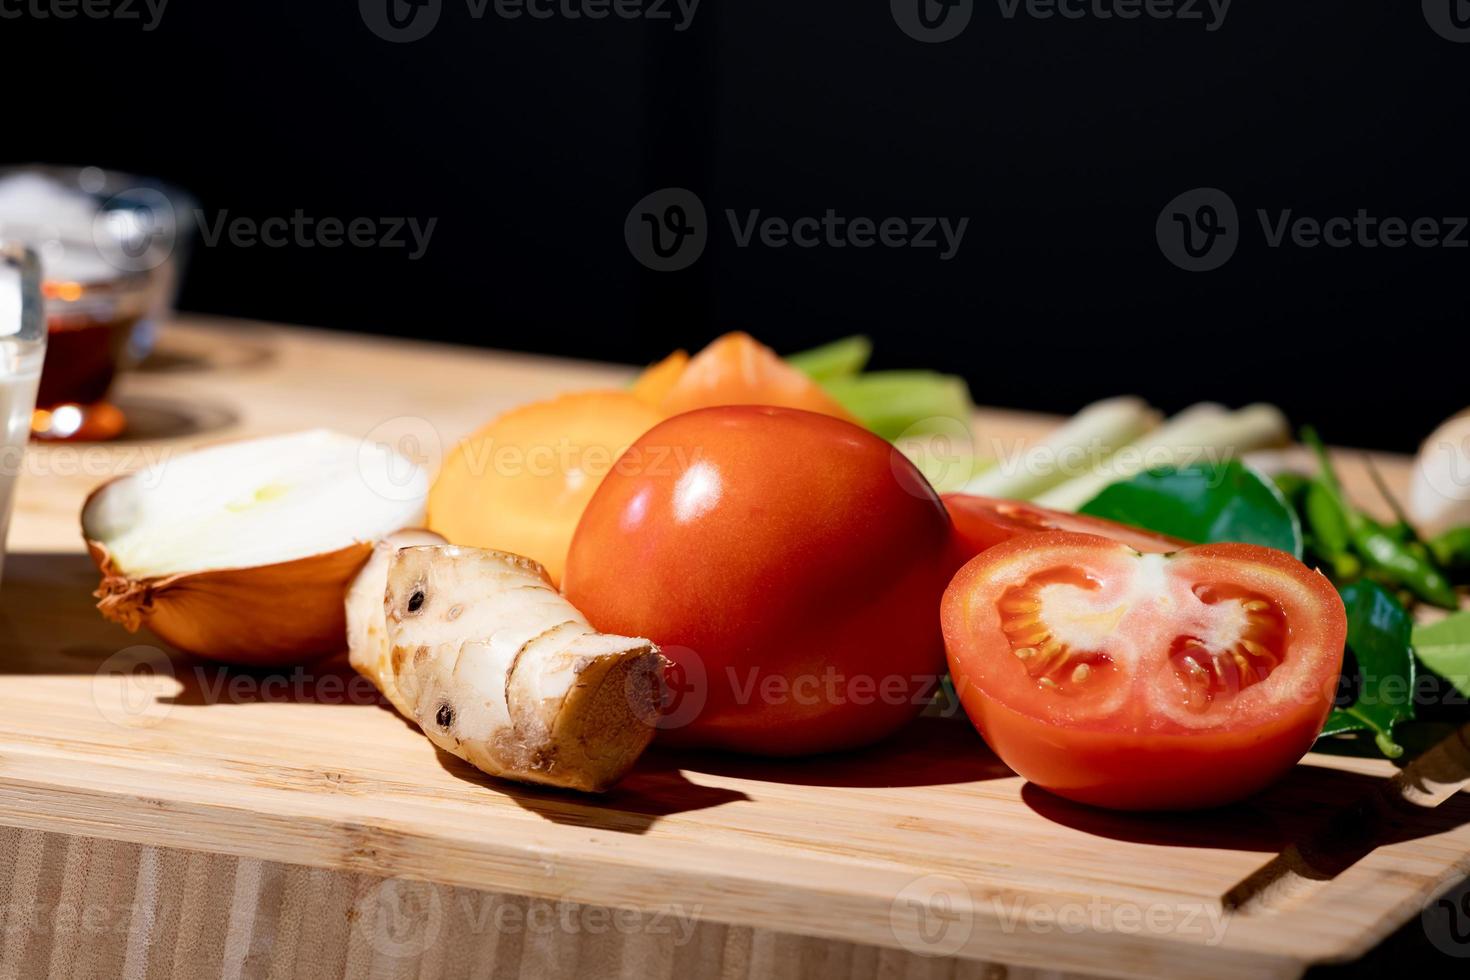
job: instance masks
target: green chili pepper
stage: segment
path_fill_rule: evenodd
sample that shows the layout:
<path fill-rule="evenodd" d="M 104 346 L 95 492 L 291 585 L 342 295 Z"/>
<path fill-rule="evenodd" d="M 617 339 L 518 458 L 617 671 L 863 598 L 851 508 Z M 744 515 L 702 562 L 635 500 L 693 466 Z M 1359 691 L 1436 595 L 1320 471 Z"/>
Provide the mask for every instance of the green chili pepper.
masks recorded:
<path fill-rule="evenodd" d="M 1420 544 L 1416 533 L 1412 527 L 1403 521 L 1396 521 L 1392 524 L 1386 525 L 1380 525 L 1381 529 L 1391 537 L 1398 541 L 1411 545 Z"/>
<path fill-rule="evenodd" d="M 1416 554 L 1406 541 L 1398 539 L 1383 526 L 1361 514 L 1348 504 L 1324 446 L 1314 430 L 1309 427 L 1303 430 L 1302 437 L 1317 456 L 1321 468 L 1319 483 L 1329 501 L 1343 518 L 1352 547 L 1362 559 L 1367 569 L 1377 572 L 1395 585 L 1405 588 L 1422 600 L 1444 608 L 1458 609 L 1458 598 L 1449 581 L 1428 556 Z"/>
<path fill-rule="evenodd" d="M 1331 555 L 1342 554 L 1351 548 L 1349 521 L 1341 502 L 1331 489 L 1320 479 L 1315 479 L 1309 484 L 1304 503 L 1305 514 L 1320 545 Z"/>
<path fill-rule="evenodd" d="M 1441 561 L 1437 553 L 1422 539 L 1409 519 L 1405 510 L 1391 491 L 1371 456 L 1365 454 L 1364 462 L 1380 494 L 1390 507 L 1396 518 L 1394 523 L 1382 529 L 1395 539 L 1403 543 L 1414 557 L 1432 567 L 1441 579 L 1449 580 L 1445 562 Z"/>
<path fill-rule="evenodd" d="M 1397 541 L 1404 543 L 1417 557 L 1438 567 L 1437 563 L 1409 520 L 1405 511 L 1397 499 L 1392 493 L 1373 459 L 1370 455 L 1364 454 L 1363 461 L 1380 495 L 1388 505 L 1395 516 L 1394 524 L 1381 525 L 1365 517 L 1368 522 Z"/>
<path fill-rule="evenodd" d="M 1361 562 L 1353 552 L 1348 520 L 1339 501 L 1321 479 L 1313 479 L 1308 483 L 1303 499 L 1302 510 L 1313 536 L 1314 549 L 1321 558 L 1332 566 L 1334 577 L 1339 580 L 1349 580 L 1361 574 Z"/>
<path fill-rule="evenodd" d="M 1309 478 L 1293 471 L 1284 471 L 1274 476 L 1274 482 L 1288 502 L 1299 508 L 1304 494 L 1310 482 Z"/>
<path fill-rule="evenodd" d="M 1354 545 L 1368 563 L 1398 578 L 1399 583 L 1421 599 L 1446 609 L 1459 609 L 1458 597 L 1445 575 L 1423 555 L 1418 554 L 1408 545 L 1395 539 L 1381 528 L 1365 523 L 1363 532 L 1354 534 Z"/>
<path fill-rule="evenodd" d="M 1443 569 L 1449 572 L 1459 574 L 1470 573 L 1470 526 L 1450 530 L 1433 539 L 1429 544 L 1430 551 Z"/>

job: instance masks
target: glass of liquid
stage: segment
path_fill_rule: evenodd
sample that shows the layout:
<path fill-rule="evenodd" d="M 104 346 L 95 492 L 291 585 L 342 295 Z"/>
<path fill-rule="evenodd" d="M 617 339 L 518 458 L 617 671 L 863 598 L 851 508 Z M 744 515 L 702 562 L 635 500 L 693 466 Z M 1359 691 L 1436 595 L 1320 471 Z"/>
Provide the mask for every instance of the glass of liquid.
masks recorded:
<path fill-rule="evenodd" d="M 29 435 L 48 333 L 41 284 L 41 271 L 36 255 L 22 244 L 0 241 L 0 570 L 3 570 L 4 545 L 14 501 L 15 486 L 21 472 L 23 455 Z"/>
<path fill-rule="evenodd" d="M 126 428 L 125 414 L 107 398 L 118 373 L 130 363 L 129 346 L 137 326 L 147 314 L 153 293 L 148 273 L 117 269 L 91 242 L 51 241 L 41 253 L 43 272 L 42 293 L 48 327 L 50 355 L 43 371 L 31 427 L 33 438 L 50 441 L 115 439 Z"/>
<path fill-rule="evenodd" d="M 0 238 L 27 242 L 40 256 L 51 354 L 42 375 L 32 438 L 49 441 L 109 440 L 124 433 L 126 415 L 109 396 L 115 376 L 137 364 L 151 349 L 158 323 L 170 314 L 187 245 L 192 199 L 163 182 L 92 167 L 31 166 L 0 168 Z"/>

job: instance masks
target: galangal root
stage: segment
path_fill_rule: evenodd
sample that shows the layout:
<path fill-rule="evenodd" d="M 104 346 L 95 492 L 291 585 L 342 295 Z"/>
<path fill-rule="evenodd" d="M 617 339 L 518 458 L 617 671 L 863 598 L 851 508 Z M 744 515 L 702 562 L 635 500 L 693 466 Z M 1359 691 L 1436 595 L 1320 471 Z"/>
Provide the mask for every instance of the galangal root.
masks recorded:
<path fill-rule="evenodd" d="M 650 640 L 600 634 L 555 588 L 540 564 L 498 551 L 422 543 L 437 537 L 423 532 L 404 532 L 381 543 L 347 599 L 351 665 L 372 680 L 399 712 L 416 722 L 433 743 L 494 777 L 587 791 L 605 791 L 630 769 L 653 737 L 662 691 L 663 658 Z"/>

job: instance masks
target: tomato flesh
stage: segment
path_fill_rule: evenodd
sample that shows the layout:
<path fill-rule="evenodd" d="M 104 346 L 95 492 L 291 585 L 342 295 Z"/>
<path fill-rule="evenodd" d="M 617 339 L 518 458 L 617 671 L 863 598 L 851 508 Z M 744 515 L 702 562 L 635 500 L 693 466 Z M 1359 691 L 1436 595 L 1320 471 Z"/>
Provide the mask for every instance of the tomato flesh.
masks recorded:
<path fill-rule="evenodd" d="M 1103 806 L 1132 809 L 1180 809 L 1222 804 L 1248 795 L 1280 777 L 1311 747 L 1330 709 L 1344 652 L 1347 617 L 1331 583 L 1281 551 L 1245 545 L 1206 545 L 1165 554 L 1140 554 L 1127 546 L 1098 536 L 1058 531 L 1019 536 L 989 549 L 964 567 L 944 594 L 942 620 L 951 674 L 967 712 L 996 754 L 1019 774 L 1062 796 Z"/>
<path fill-rule="evenodd" d="M 954 524 L 956 545 L 963 559 L 967 560 L 994 546 L 1021 534 L 1050 530 L 1064 530 L 1101 535 L 1121 542 L 1142 553 L 1168 553 L 1190 546 L 1189 542 L 1104 519 L 1043 508 L 1025 502 L 963 494 L 946 494 L 942 498 Z"/>

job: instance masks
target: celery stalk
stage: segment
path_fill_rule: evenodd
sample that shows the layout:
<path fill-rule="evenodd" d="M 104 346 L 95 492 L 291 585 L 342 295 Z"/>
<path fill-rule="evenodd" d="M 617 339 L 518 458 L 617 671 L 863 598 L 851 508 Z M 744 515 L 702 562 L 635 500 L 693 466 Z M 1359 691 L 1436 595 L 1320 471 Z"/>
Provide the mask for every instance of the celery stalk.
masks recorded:
<path fill-rule="evenodd" d="M 821 384 L 825 390 L 869 429 L 888 440 L 944 427 L 952 429 L 956 423 L 969 432 L 973 407 L 967 385 L 962 378 L 926 371 L 886 371 L 829 379 Z"/>
<path fill-rule="evenodd" d="M 810 350 L 786 356 L 787 363 L 819 382 L 859 374 L 867 364 L 873 351 L 871 341 L 865 336 L 857 335 L 832 342 Z"/>
<path fill-rule="evenodd" d="M 1200 404 L 1181 412 L 1160 428 L 1118 450 L 1086 473 L 1064 483 L 1035 498 L 1038 505 L 1063 510 L 1076 510 L 1094 498 L 1109 485 L 1126 480 L 1145 470 L 1168 466 L 1219 463 L 1267 446 L 1283 443 L 1289 438 L 1289 429 L 1283 414 L 1273 406 L 1260 404 L 1229 413 L 1218 405 Z"/>
<path fill-rule="evenodd" d="M 1027 448 L 1014 458 L 1008 458 L 1002 447 L 991 447 L 1000 458 L 996 466 L 978 475 L 964 487 L 964 492 L 983 496 L 1013 499 L 1031 499 L 1079 474 L 1072 467 L 1104 458 L 1120 447 L 1130 443 L 1158 425 L 1160 416 L 1141 399 L 1134 397 L 1115 397 L 1087 406 L 1046 438 Z"/>
<path fill-rule="evenodd" d="M 961 492 L 974 475 L 995 464 L 989 460 L 979 460 L 975 457 L 968 433 L 929 432 L 903 437 L 894 444 L 919 470 L 936 492 L 943 493 Z"/>

